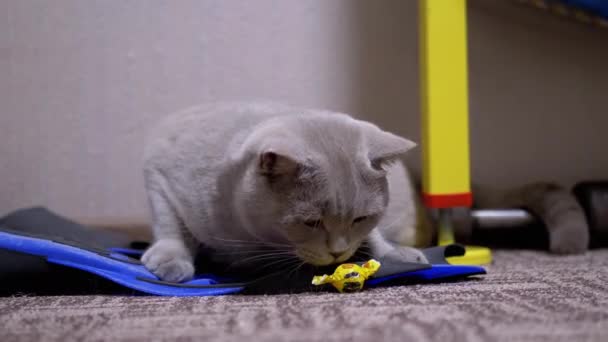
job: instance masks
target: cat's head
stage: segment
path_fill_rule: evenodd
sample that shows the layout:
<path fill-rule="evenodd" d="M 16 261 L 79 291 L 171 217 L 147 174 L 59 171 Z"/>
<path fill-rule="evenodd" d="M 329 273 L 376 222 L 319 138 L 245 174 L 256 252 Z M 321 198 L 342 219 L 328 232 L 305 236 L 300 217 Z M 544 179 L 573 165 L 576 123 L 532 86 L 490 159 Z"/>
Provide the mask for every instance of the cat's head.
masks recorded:
<path fill-rule="evenodd" d="M 314 265 L 325 265 L 342 262 L 351 257 L 378 222 L 387 206 L 389 198 L 387 175 L 390 165 L 406 152 L 415 146 L 413 142 L 384 131 L 369 123 L 338 114 L 321 114 L 283 118 L 263 129 L 249 142 L 251 154 L 250 172 L 244 181 L 240 205 L 255 232 L 284 243 L 288 243 L 300 259 Z"/>

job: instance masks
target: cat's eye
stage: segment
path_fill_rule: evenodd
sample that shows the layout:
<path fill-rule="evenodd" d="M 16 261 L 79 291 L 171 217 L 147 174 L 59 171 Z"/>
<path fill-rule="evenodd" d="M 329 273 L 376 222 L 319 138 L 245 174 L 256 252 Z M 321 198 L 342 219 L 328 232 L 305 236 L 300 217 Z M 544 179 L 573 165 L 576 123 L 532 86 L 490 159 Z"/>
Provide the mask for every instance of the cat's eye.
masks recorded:
<path fill-rule="evenodd" d="M 353 220 L 353 224 L 356 224 L 364 221 L 368 219 L 369 216 L 360 216 L 362 217 L 358 217 Z"/>
<path fill-rule="evenodd" d="M 320 220 L 308 220 L 303 222 L 304 224 L 305 225 L 311 228 L 320 228 L 322 225 L 322 221 Z"/>

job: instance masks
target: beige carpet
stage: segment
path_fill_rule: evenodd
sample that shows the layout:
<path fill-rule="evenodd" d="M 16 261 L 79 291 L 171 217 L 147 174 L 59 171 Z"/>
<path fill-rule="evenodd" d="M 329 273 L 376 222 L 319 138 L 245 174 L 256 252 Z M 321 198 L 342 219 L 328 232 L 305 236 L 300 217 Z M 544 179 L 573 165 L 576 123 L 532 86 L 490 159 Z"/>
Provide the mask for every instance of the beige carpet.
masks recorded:
<path fill-rule="evenodd" d="M 599 250 L 580 256 L 558 257 L 538 252 L 499 251 L 495 255 L 495 264 L 489 268 L 489 274 L 479 280 L 453 283 L 382 288 L 355 294 L 313 293 L 294 295 L 201 297 L 195 298 L 96 296 L 46 297 L 22 297 L 0 298 L 0 340 L 4 342 L 15 341 L 63 341 L 80 340 L 103 341 L 139 341 L 156 340 L 179 341 L 375 341 L 608 341 L 608 250 Z"/>

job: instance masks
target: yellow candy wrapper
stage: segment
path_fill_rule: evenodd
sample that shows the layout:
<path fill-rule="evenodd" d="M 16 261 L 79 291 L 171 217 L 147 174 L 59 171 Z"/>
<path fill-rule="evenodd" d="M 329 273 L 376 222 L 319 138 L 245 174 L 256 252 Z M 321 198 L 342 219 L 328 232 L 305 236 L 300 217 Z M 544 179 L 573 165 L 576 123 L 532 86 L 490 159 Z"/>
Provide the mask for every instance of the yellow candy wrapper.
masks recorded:
<path fill-rule="evenodd" d="M 378 261 L 372 259 L 360 266 L 356 264 L 350 263 L 343 264 L 338 266 L 332 275 L 313 276 L 312 285 L 320 285 L 330 283 L 340 292 L 356 292 L 362 289 L 365 281 L 367 279 L 377 272 L 381 265 Z"/>

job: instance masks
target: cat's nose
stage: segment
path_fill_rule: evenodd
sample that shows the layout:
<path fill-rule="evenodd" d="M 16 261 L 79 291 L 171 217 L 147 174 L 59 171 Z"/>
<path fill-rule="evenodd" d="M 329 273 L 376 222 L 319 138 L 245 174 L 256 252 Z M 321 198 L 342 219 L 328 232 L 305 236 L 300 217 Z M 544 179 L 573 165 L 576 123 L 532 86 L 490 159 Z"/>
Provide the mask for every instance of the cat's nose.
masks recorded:
<path fill-rule="evenodd" d="M 330 252 L 329 254 L 332 256 L 336 259 L 337 259 L 342 256 L 345 252 Z"/>

